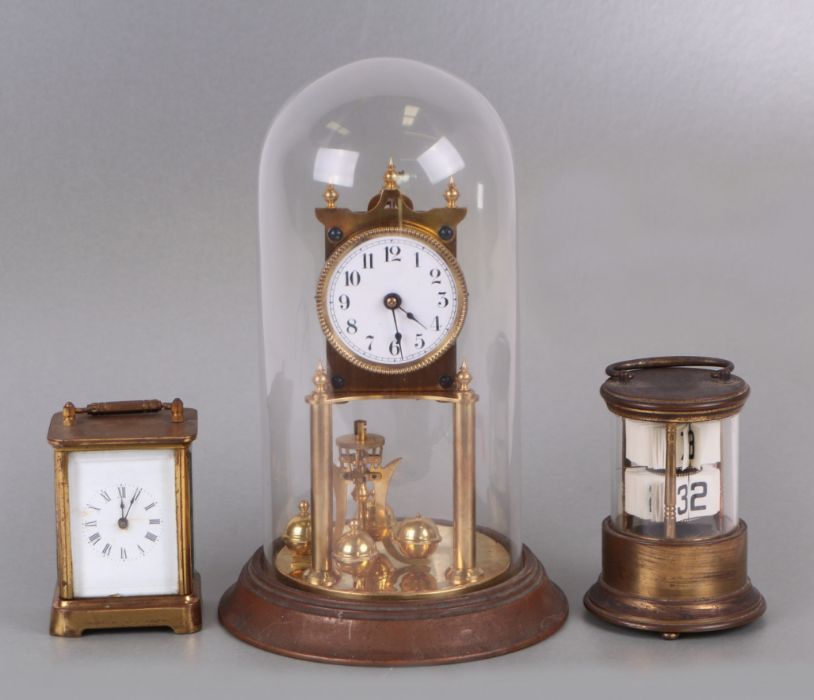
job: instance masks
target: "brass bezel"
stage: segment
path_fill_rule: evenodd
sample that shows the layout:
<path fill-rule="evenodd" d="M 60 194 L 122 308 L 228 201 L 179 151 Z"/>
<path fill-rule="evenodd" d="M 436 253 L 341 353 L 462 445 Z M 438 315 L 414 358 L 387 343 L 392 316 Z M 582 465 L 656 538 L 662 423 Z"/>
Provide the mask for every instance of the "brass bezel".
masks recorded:
<path fill-rule="evenodd" d="M 346 360 L 358 367 L 377 374 L 394 375 L 406 374 L 427 367 L 449 350 L 462 330 L 467 313 L 468 301 L 468 293 L 464 276 L 457 259 L 448 249 L 437 241 L 433 232 L 414 223 L 395 226 L 380 226 L 366 230 L 354 235 L 334 250 L 325 263 L 320 274 L 315 295 L 318 319 L 323 332 L 330 345 Z M 361 244 L 372 239 L 395 235 L 416 239 L 427 245 L 443 259 L 452 274 L 458 297 L 458 307 L 452 328 L 438 347 L 418 360 L 398 365 L 391 365 L 373 362 L 360 357 L 346 345 L 335 331 L 328 317 L 326 292 L 328 281 L 347 254 Z"/>

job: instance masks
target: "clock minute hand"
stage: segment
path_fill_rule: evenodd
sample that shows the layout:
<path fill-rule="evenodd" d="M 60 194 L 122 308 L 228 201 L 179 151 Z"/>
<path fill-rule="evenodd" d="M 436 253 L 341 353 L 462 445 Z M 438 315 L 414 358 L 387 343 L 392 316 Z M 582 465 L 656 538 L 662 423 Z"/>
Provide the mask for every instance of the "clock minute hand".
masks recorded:
<path fill-rule="evenodd" d="M 124 519 L 126 519 L 135 500 L 137 499 L 141 492 L 141 489 L 136 489 L 133 496 L 131 497 L 129 505 L 127 511 L 123 516 Z"/>
<path fill-rule="evenodd" d="M 402 346 L 401 342 L 402 338 L 402 334 L 399 332 L 395 310 L 394 307 L 391 311 L 393 318 L 396 331 L 395 338 L 401 359 L 404 360 Z"/>

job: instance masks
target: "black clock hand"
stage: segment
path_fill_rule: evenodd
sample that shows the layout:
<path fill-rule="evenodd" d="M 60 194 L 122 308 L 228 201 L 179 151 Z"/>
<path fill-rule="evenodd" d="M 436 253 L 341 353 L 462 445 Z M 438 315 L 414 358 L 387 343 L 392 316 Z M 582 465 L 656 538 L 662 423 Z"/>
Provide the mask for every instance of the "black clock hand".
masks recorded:
<path fill-rule="evenodd" d="M 126 520 L 127 516 L 128 516 L 134 502 L 140 494 L 142 489 L 138 488 L 134 492 L 133 496 L 131 497 L 129 505 L 127 511 L 122 517 Z"/>
<path fill-rule="evenodd" d="M 395 310 L 396 309 L 391 309 L 392 314 L 396 331 L 395 338 L 401 359 L 404 360 L 402 347 L 401 340 L 403 335 L 399 332 Z"/>
<path fill-rule="evenodd" d="M 124 497 L 122 488 L 120 485 L 119 489 L 120 499 L 120 507 L 121 517 L 118 519 L 117 524 L 120 529 L 127 529 L 128 523 L 125 513 L 124 506 Z"/>
<path fill-rule="evenodd" d="M 407 311 L 400 305 L 398 308 L 405 313 L 407 318 L 417 323 L 426 330 L 428 328 L 415 317 L 415 315 Z"/>

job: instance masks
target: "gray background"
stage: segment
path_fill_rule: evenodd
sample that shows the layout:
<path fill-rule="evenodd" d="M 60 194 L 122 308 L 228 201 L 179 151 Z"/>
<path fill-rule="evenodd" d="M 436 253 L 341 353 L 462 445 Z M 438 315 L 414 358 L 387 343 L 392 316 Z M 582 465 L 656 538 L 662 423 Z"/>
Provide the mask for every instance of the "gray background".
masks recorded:
<path fill-rule="evenodd" d="M 5 2 L 0 5 L 0 435 L 2 456 L 0 672 L 5 688 L 55 688 L 109 697 L 166 695 L 172 686 L 214 696 L 251 689 L 277 696 L 300 694 L 445 696 L 561 691 L 622 695 L 768 694 L 798 697 L 813 658 L 812 545 L 811 392 L 814 184 L 814 6 L 808 2 L 72 2 Z M 260 652 L 229 637 L 215 622 L 216 601 L 262 538 L 256 257 L 257 165 L 264 132 L 281 104 L 297 89 L 340 64 L 378 54 L 428 61 L 469 81 L 493 102 L 513 138 L 518 183 L 523 457 L 523 536 L 570 598 L 572 613 L 564 630 L 543 644 L 504 658 L 453 667 L 416 670 L 351 669 L 296 662 Z M 750 524 L 750 574 L 770 604 L 766 619 L 744 630 L 670 642 L 597 624 L 584 614 L 580 598 L 600 570 L 599 526 L 609 507 L 609 420 L 597 392 L 609 361 L 657 353 L 710 354 L 732 358 L 754 390 L 742 420 L 741 514 Z M 205 626 L 201 634 L 180 638 L 161 631 L 95 634 L 78 641 L 49 638 L 46 625 L 55 572 L 51 455 L 45 436 L 50 416 L 63 402 L 178 396 L 200 410 L 200 438 L 194 447 L 197 565 L 204 579 Z"/>

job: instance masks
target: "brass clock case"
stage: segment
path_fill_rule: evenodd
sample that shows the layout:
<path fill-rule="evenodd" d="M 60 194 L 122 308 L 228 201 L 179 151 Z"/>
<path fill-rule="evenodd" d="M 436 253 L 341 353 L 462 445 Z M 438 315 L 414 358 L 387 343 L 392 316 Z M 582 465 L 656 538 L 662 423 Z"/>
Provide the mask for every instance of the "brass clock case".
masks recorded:
<path fill-rule="evenodd" d="M 729 475 L 729 489 L 737 488 L 737 444 L 724 459 L 723 447 L 711 466 L 722 474 L 714 530 L 703 534 L 679 529 L 690 522 L 690 518 L 680 522 L 677 504 L 678 455 L 683 453 L 675 438 L 681 424 L 736 420 L 749 395 L 749 384 L 733 373 L 734 363 L 720 358 L 692 356 L 670 356 L 629 360 L 607 366 L 608 378 L 599 390 L 610 411 L 624 421 L 656 423 L 663 432 L 664 440 L 663 515 L 646 521 L 662 528 L 649 533 L 636 529 L 633 512 L 629 510 L 624 475 L 617 496 L 618 510 L 602 523 L 602 573 L 582 600 L 588 610 L 610 623 L 635 629 L 660 632 L 665 639 L 675 639 L 678 635 L 727 629 L 751 623 L 765 613 L 766 602 L 747 576 L 747 528 L 728 502 L 725 475 Z M 620 434 L 617 468 L 623 474 L 629 469 L 651 468 L 629 457 L 627 427 Z"/>
<path fill-rule="evenodd" d="M 192 633 L 201 629 L 201 578 L 193 568 L 191 443 L 197 438 L 197 410 L 185 406 L 179 398 L 169 404 L 156 400 L 95 403 L 79 408 L 68 401 L 61 412 L 53 414 L 47 438 L 54 450 L 57 552 L 57 584 L 51 607 L 50 633 L 55 636 L 79 637 L 87 630 L 136 627 L 168 627 L 176 633 Z M 174 480 L 177 499 L 175 514 L 176 534 L 175 550 L 178 561 L 178 593 L 149 595 L 113 595 L 90 597 L 76 597 L 74 587 L 74 566 L 71 542 L 71 517 L 68 462 L 71 453 L 79 451 L 155 450 L 170 449 L 174 452 Z"/>
<path fill-rule="evenodd" d="M 387 375 L 407 374 L 427 367 L 446 353 L 455 342 L 465 322 L 468 303 L 468 294 L 464 275 L 455 257 L 448 248 L 438 243 L 434 234 L 428 230 L 423 230 L 414 224 L 403 224 L 396 226 L 384 226 L 372 228 L 354 235 L 334 250 L 323 266 L 316 288 L 316 299 L 317 313 L 321 328 L 327 340 L 340 356 L 357 367 L 370 372 Z M 395 364 L 373 362 L 361 357 L 342 341 L 332 324 L 328 310 L 328 286 L 337 268 L 349 253 L 363 243 L 378 238 L 384 238 L 395 235 L 414 239 L 426 245 L 442 259 L 452 274 L 457 296 L 457 309 L 452 325 L 440 344 L 432 351 L 415 361 Z"/>

